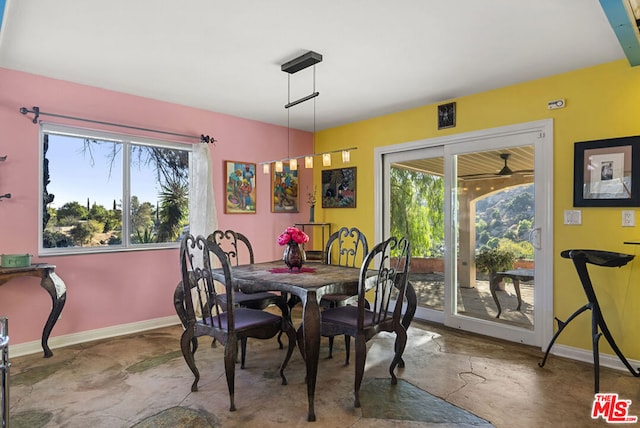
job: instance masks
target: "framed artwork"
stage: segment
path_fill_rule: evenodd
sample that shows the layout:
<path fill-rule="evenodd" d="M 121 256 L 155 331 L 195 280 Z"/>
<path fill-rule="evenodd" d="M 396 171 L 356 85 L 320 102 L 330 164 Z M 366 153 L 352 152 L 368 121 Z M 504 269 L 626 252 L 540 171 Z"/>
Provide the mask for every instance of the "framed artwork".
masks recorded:
<path fill-rule="evenodd" d="M 456 126 L 456 102 L 452 102 L 438 106 L 438 129 L 442 129 L 454 127 Z"/>
<path fill-rule="evenodd" d="M 356 167 L 349 168 L 345 168 L 326 170 L 322 170 L 322 208 L 356 208 Z"/>
<path fill-rule="evenodd" d="M 236 161 L 224 161 L 224 168 L 226 192 L 225 201 L 225 214 L 256 214 L 256 164 Z"/>
<path fill-rule="evenodd" d="M 273 164 L 272 166 L 272 183 L 271 187 L 272 193 L 271 211 L 275 213 L 297 213 L 299 210 L 299 193 L 298 170 L 291 170 L 288 162 L 283 162 L 283 168 L 282 172 L 276 172 Z"/>
<path fill-rule="evenodd" d="M 600 140 L 574 143 L 574 207 L 621 207 L 640 206 L 640 136 Z"/>

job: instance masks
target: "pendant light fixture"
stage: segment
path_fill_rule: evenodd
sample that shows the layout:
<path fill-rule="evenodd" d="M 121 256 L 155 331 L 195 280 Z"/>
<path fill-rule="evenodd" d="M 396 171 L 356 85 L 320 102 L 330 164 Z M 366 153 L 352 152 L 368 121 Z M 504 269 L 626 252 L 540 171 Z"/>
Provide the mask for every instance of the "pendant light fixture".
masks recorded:
<path fill-rule="evenodd" d="M 287 157 L 283 159 L 260 162 L 263 166 L 263 174 L 269 174 L 270 170 L 270 164 L 274 163 L 275 172 L 283 172 L 283 162 L 289 162 L 289 166 L 290 170 L 298 170 L 298 159 L 304 158 L 304 164 L 305 168 L 313 168 L 314 164 L 314 157 L 318 156 L 322 156 L 322 165 L 326 167 L 332 164 L 331 153 L 342 152 L 342 163 L 350 163 L 350 151 L 358 149 L 354 147 L 318 153 L 314 153 L 291 157 L 290 152 L 290 108 L 312 99 L 314 100 L 313 121 L 313 138 L 315 139 L 316 125 L 316 112 L 315 99 L 319 94 L 315 87 L 315 65 L 323 60 L 322 55 L 312 51 L 310 51 L 282 65 L 280 69 L 288 74 L 288 103 L 284 106 L 287 111 Z M 294 101 L 290 100 L 291 80 L 291 75 L 310 66 L 314 66 L 313 75 L 313 91 L 311 94 Z M 315 148 L 315 140 L 313 144 Z"/>

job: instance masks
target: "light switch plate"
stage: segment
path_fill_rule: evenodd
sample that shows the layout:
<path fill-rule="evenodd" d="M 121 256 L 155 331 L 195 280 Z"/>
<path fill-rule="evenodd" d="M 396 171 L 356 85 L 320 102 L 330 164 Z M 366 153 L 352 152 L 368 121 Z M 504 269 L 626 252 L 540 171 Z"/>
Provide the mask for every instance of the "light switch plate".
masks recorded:
<path fill-rule="evenodd" d="M 581 223 L 581 210 L 564 210 L 564 224 L 569 225 L 580 225 Z"/>
<path fill-rule="evenodd" d="M 635 211 L 633 210 L 623 210 L 622 213 L 622 226 L 625 227 L 631 227 L 635 226 Z"/>

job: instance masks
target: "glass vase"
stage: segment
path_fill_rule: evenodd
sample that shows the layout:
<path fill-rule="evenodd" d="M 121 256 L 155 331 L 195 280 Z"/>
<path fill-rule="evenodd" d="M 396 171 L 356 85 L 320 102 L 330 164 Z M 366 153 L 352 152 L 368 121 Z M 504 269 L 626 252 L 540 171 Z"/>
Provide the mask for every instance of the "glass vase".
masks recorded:
<path fill-rule="evenodd" d="M 289 269 L 297 268 L 299 271 L 302 267 L 302 266 L 306 260 L 306 255 L 304 250 L 299 244 L 290 241 L 286 246 L 284 252 L 283 256 L 283 260 Z"/>

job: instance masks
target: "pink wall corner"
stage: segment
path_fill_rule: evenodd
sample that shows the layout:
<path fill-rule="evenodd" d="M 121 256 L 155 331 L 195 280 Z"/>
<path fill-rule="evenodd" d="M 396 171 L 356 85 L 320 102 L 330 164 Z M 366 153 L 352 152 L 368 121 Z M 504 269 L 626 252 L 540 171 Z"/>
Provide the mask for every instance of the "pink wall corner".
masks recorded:
<path fill-rule="evenodd" d="M 0 201 L 0 253 L 31 253 L 34 261 L 57 265 L 56 271 L 66 284 L 68 292 L 67 302 L 60 319 L 52 330 L 52 337 L 176 315 L 173 306 L 173 292 L 180 276 L 177 249 L 49 257 L 38 257 L 39 139 L 39 126 L 31 122 L 32 115 L 25 116 L 19 113 L 20 108 L 38 106 L 42 111 L 191 135 L 207 134 L 218 139 L 211 151 L 215 171 L 213 175 L 219 228 L 241 230 L 252 240 L 258 261 L 280 258 L 282 253 L 276 242 L 276 236 L 289 224 L 308 221 L 309 209 L 301 196 L 299 213 L 285 214 L 270 213 L 270 179 L 259 171 L 257 185 L 257 214 L 224 214 L 224 176 L 222 169 L 224 159 L 257 163 L 261 161 L 287 156 L 287 128 L 211 112 L 0 68 L 0 156 L 7 155 L 7 160 L 0 164 L 0 193 L 12 193 L 12 199 Z M 38 278 L 17 278 L 0 286 L 0 315 L 9 317 L 11 345 L 40 340 L 43 326 L 51 307 L 51 299 L 39 285 Z M 312 134 L 296 131 L 295 155 L 313 151 Z M 121 129 L 41 116 L 41 120 L 124 133 Z M 302 192 L 313 180 L 312 171 L 300 169 L 300 187 Z M 150 137 L 159 138 L 158 134 L 148 133 Z"/>

